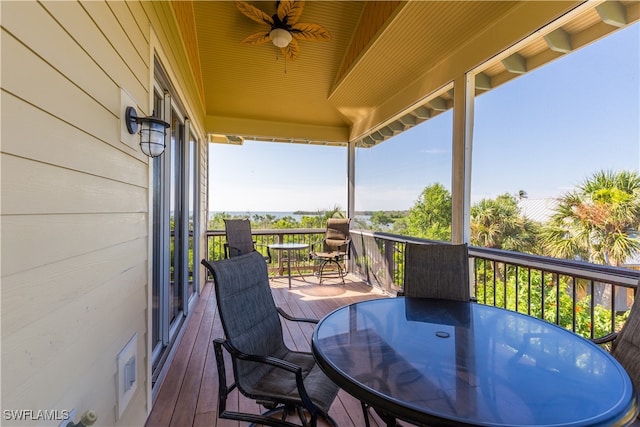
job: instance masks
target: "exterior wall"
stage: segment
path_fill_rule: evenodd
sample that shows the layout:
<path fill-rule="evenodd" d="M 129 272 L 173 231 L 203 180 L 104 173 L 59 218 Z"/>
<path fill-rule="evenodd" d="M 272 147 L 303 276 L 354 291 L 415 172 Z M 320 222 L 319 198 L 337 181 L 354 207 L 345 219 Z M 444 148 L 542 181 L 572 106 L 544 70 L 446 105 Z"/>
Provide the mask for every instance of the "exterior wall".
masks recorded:
<path fill-rule="evenodd" d="M 201 126 L 203 114 L 187 63 L 175 34 L 173 16 L 168 2 L 2 2 L 1 7 L 2 78 L 1 179 L 1 308 L 2 338 L 1 381 L 2 425 L 59 425 L 61 421 L 45 419 L 18 421 L 8 419 L 5 410 L 59 411 L 77 409 L 76 422 L 85 410 L 96 410 L 99 425 L 140 426 L 145 422 L 151 403 L 149 336 L 150 324 L 149 223 L 150 178 L 149 159 L 141 153 L 134 138 L 122 132 L 124 111 L 121 96 L 124 90 L 136 102 L 139 115 L 150 115 L 154 52 L 159 55 L 182 97 L 201 142 L 200 158 L 207 160 Z M 134 334 L 137 333 L 137 389 L 122 416 L 118 417 L 116 356 Z M 206 182 L 200 183 L 205 202 Z"/>

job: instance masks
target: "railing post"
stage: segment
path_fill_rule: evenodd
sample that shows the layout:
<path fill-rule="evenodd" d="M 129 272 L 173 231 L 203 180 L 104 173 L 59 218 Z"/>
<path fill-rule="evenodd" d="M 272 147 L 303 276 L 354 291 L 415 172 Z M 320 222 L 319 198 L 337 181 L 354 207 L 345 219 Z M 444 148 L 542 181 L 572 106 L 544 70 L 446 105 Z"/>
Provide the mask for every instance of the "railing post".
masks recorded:
<path fill-rule="evenodd" d="M 386 291 L 390 292 L 394 288 L 395 282 L 394 284 L 395 261 L 394 262 L 395 246 L 395 242 L 388 240 L 384 240 L 384 259 L 385 277 L 385 281 L 384 286 Z"/>

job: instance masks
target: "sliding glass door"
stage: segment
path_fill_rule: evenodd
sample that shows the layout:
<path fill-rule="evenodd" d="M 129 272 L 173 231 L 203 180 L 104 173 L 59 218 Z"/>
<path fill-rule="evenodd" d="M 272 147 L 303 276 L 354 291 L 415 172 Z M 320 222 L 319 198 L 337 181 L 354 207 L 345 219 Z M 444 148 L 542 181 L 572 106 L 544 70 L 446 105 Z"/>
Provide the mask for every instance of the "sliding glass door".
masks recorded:
<path fill-rule="evenodd" d="M 152 290 L 152 344 L 153 350 L 152 361 L 153 379 L 154 383 L 159 377 L 168 354 L 180 331 L 189 312 L 189 305 L 197 294 L 197 280 L 198 268 L 194 269 L 194 260 L 199 258 L 195 236 L 197 228 L 198 184 L 197 164 L 198 141 L 190 129 L 189 122 L 179 105 L 159 82 L 154 99 L 156 114 L 171 124 L 166 141 L 166 148 L 163 155 L 152 160 L 153 175 L 152 202 Z"/>

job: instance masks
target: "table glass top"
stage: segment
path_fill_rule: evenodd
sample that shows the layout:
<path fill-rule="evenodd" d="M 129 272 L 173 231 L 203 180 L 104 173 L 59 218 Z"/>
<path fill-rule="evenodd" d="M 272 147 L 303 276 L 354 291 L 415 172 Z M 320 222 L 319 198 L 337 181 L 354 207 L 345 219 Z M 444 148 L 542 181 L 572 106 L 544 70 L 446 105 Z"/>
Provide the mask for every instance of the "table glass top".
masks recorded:
<path fill-rule="evenodd" d="M 335 382 L 348 392 L 370 403 L 376 403 L 400 418 L 418 420 L 430 417 L 441 420 L 496 426 L 540 425 L 545 426 L 611 425 L 634 410 L 636 403 L 633 387 L 624 369 L 604 350 L 566 330 L 535 318 L 480 304 L 415 298 L 391 298 L 354 304 L 338 309 L 323 319 L 316 328 L 313 338 L 313 350 L 320 365 Z"/>
<path fill-rule="evenodd" d="M 269 244 L 268 247 L 272 249 L 283 249 L 287 250 L 304 249 L 309 247 L 309 244 L 303 243 L 276 243 L 272 244 Z"/>

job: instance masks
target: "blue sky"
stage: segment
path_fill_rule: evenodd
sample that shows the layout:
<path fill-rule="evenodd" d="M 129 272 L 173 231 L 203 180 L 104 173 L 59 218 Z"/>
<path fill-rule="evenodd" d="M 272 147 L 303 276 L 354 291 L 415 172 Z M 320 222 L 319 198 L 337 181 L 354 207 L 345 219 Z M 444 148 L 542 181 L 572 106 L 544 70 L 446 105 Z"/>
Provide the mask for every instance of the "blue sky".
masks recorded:
<path fill-rule="evenodd" d="M 476 98 L 473 144 L 472 201 L 493 197 L 506 192 L 515 194 L 522 189 L 531 199 L 560 196 L 600 169 L 640 171 L 640 24 L 636 23 L 606 38 L 515 79 Z M 346 183 L 347 153 L 345 148 L 245 141 L 243 146 L 210 144 L 210 211 L 283 211 L 327 209 L 337 205 L 346 209 Z M 438 182 L 450 189 L 452 114 L 450 110 L 370 149 L 356 149 L 356 210 L 409 209 L 426 186 Z"/>

